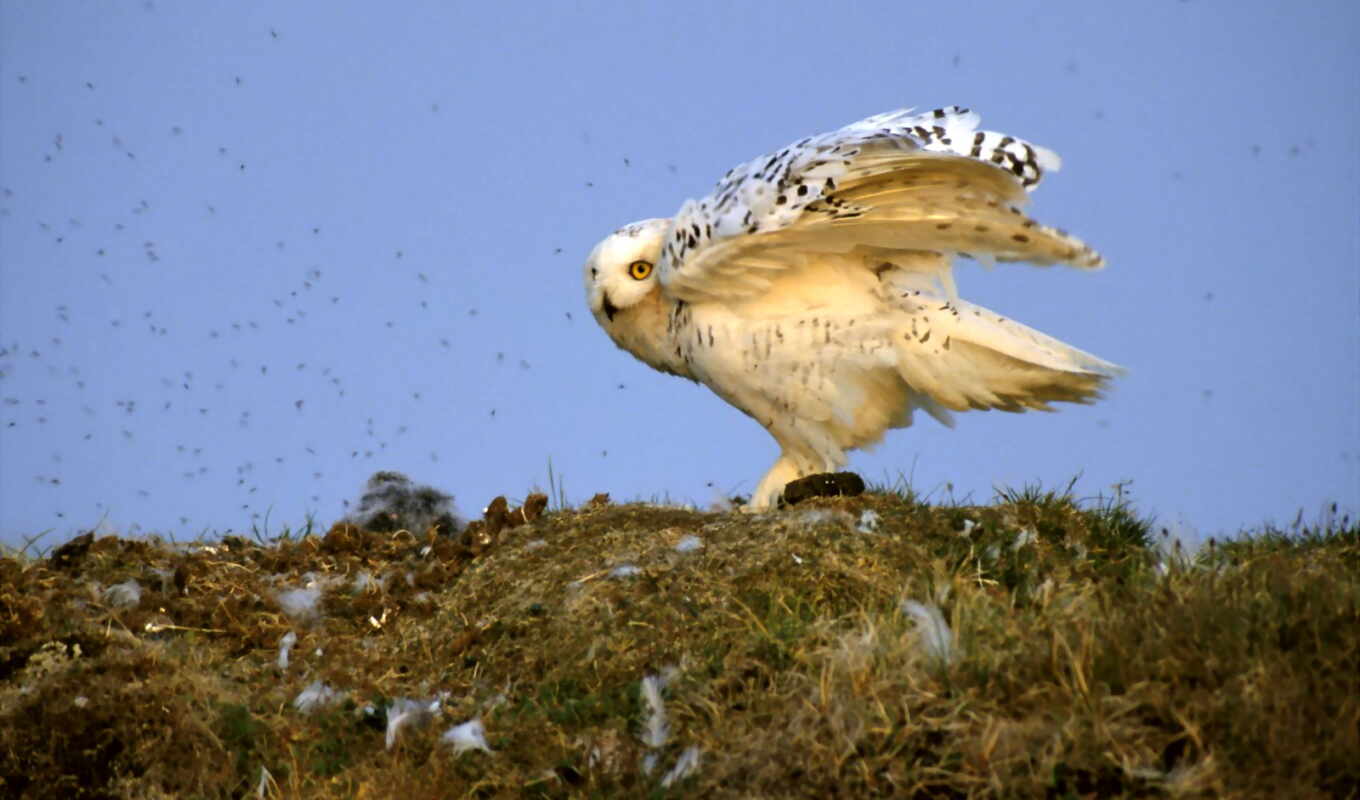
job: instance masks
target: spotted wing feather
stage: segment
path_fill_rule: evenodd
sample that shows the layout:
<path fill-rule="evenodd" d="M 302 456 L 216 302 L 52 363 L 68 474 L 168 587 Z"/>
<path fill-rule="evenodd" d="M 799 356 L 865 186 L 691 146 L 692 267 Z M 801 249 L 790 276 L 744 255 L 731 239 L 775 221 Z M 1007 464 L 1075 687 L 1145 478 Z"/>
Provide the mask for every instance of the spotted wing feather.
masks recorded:
<path fill-rule="evenodd" d="M 848 252 L 858 247 L 878 250 L 890 262 L 895 252 L 927 251 L 970 254 L 979 259 L 1097 267 L 1103 263 L 1098 254 L 1072 236 L 1036 223 L 1021 211 L 1027 193 L 1062 162 L 1054 152 L 1004 134 L 976 130 L 980 117 L 967 109 L 949 107 L 918 115 L 904 110 L 874 116 L 829 133 L 810 137 L 730 170 L 707 198 L 687 201 L 676 218 L 663 248 L 659 275 L 671 294 L 685 300 L 738 299 L 762 293 L 783 271 L 801 266 L 801 252 Z"/>

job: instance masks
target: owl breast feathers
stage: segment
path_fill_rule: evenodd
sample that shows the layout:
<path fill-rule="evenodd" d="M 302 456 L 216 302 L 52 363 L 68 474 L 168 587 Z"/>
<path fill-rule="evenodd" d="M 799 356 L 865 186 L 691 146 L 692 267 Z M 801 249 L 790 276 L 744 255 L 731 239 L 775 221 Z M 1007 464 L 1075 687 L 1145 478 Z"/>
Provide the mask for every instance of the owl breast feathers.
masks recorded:
<path fill-rule="evenodd" d="M 1090 403 L 1121 368 L 958 297 L 952 274 L 953 257 L 962 254 L 989 264 L 1004 260 L 1095 269 L 1104 263 L 1095 250 L 1060 230 L 1040 225 L 1022 211 L 1030 191 L 1061 164 L 1055 153 L 1014 137 L 976 129 L 980 118 L 966 109 L 951 107 L 914 115 L 908 109 L 880 114 L 826 134 L 810 137 L 730 170 L 705 199 L 687 201 L 674 218 L 645 220 L 622 227 L 597 245 L 586 260 L 584 275 L 588 306 L 614 343 L 656 369 L 702 383 L 765 427 L 780 445 L 781 455 L 753 491 L 748 511 L 776 506 L 788 481 L 845 466 L 847 450 L 873 446 L 889 428 L 909 426 L 917 408 L 950 426 L 953 411 L 1050 409 L 1053 401 Z"/>

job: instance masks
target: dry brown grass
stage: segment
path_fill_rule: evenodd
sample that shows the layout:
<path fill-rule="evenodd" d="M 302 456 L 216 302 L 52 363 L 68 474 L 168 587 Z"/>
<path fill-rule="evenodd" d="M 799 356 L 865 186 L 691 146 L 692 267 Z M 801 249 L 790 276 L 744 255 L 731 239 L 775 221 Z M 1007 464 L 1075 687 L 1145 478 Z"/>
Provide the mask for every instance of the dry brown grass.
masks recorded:
<path fill-rule="evenodd" d="M 508 510 L 460 538 L 338 525 L 327 534 L 258 545 L 237 538 L 203 548 L 104 537 L 53 559 L 5 558 L 0 566 L 0 795 L 37 797 L 209 797 L 255 795 L 266 768 L 265 795 L 294 797 L 507 796 L 580 797 L 1360 796 L 1360 534 L 1355 525 L 1291 537 L 1266 534 L 1204 553 L 1198 566 L 1159 568 L 1144 541 L 1147 526 L 1119 505 L 1078 506 L 1063 496 L 1030 491 L 981 507 L 931 507 L 892 493 L 818 500 L 785 512 L 756 517 L 599 502 L 524 523 Z M 431 725 L 403 730 L 392 750 L 385 749 L 384 706 L 395 697 L 436 698 L 443 704 Z M 641 679 L 662 674 L 669 736 L 647 773 Z M 954 633 L 948 658 L 927 648 L 903 600 L 936 605 Z M 322 589 L 321 614 L 311 624 L 288 618 L 276 600 L 280 589 L 304 586 L 308 572 Z M 481 717 L 492 752 L 453 753 L 439 738 L 452 724 Z M 293 708 L 297 693 L 317 679 L 348 693 L 344 702 L 310 715 Z M 663 789 L 661 778 L 691 746 L 701 753 L 697 772 Z M 139 603 L 121 608 L 105 588 L 132 578 L 143 588 Z M 279 638 L 291 629 L 299 636 L 287 670 L 277 666 Z M 674 545 L 696 535 L 704 547 L 682 554 Z M 864 511 L 878 514 L 877 531 L 858 529 Z M 355 585 L 365 571 L 385 585 Z"/>

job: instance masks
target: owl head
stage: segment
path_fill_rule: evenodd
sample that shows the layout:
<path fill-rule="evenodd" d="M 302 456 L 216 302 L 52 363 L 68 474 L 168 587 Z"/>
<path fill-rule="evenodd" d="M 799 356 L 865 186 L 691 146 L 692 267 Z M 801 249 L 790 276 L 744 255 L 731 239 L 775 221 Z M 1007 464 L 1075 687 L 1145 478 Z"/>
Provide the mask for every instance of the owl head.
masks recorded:
<path fill-rule="evenodd" d="M 637 304 L 658 287 L 657 269 L 665 234 L 671 224 L 671 219 L 650 219 L 628 224 L 603 240 L 592 250 L 584 266 L 584 281 L 588 305 L 600 325 L 608 330 L 616 314 Z"/>

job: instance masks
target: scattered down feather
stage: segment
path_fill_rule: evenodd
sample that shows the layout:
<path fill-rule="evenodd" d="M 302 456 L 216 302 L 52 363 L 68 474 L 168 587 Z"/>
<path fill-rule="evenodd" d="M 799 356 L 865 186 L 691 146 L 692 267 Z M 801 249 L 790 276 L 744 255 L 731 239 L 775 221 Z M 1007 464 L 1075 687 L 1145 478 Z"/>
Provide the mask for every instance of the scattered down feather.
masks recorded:
<path fill-rule="evenodd" d="M 922 645 L 929 656 L 945 666 L 952 661 L 954 646 L 954 636 L 938 607 L 932 604 L 924 604 L 907 599 L 902 605 L 902 610 L 916 622 Z"/>
<path fill-rule="evenodd" d="M 644 706 L 644 718 L 640 740 L 651 749 L 658 749 L 664 746 L 669 737 L 670 729 L 661 692 L 664 687 L 663 679 L 657 675 L 648 675 L 643 678 L 640 691 Z"/>
<path fill-rule="evenodd" d="M 286 670 L 289 665 L 291 649 L 295 646 L 298 638 L 296 633 L 290 630 L 279 639 L 279 652 L 277 660 L 278 666 L 280 670 Z"/>
<path fill-rule="evenodd" d="M 682 553 L 687 553 L 697 551 L 704 547 L 704 542 L 700 537 L 691 534 L 683 537 L 675 544 L 675 551 Z"/>
<path fill-rule="evenodd" d="M 483 724 L 480 718 L 475 718 L 454 726 L 444 733 L 441 740 L 453 748 L 454 756 L 473 750 L 478 750 L 488 753 L 493 753 L 486 742 Z"/>
<path fill-rule="evenodd" d="M 306 714 L 321 710 L 337 703 L 344 699 L 346 692 L 337 690 L 318 680 L 309 685 L 299 693 L 292 703 L 299 712 Z"/>
<path fill-rule="evenodd" d="M 309 624 L 315 622 L 320 616 L 320 602 L 322 594 L 320 588 L 314 587 L 281 590 L 276 596 L 276 600 L 282 610 L 295 622 L 299 624 Z"/>
<path fill-rule="evenodd" d="M 112 585 L 104 589 L 102 595 L 104 602 L 111 606 L 118 608 L 135 608 L 141 603 L 142 589 L 139 583 L 134 579 L 130 579 L 121 583 Z"/>
<path fill-rule="evenodd" d="M 700 749 L 696 746 L 691 745 L 684 750 L 673 767 L 662 777 L 661 784 L 662 788 L 669 788 L 674 784 L 696 773 L 700 765 L 701 753 Z"/>
<path fill-rule="evenodd" d="M 402 730 L 406 728 L 419 728 L 425 726 L 439 712 L 441 703 L 438 699 L 426 700 L 415 700 L 408 698 L 396 698 L 387 709 L 386 749 L 391 750 L 396 742 Z"/>

